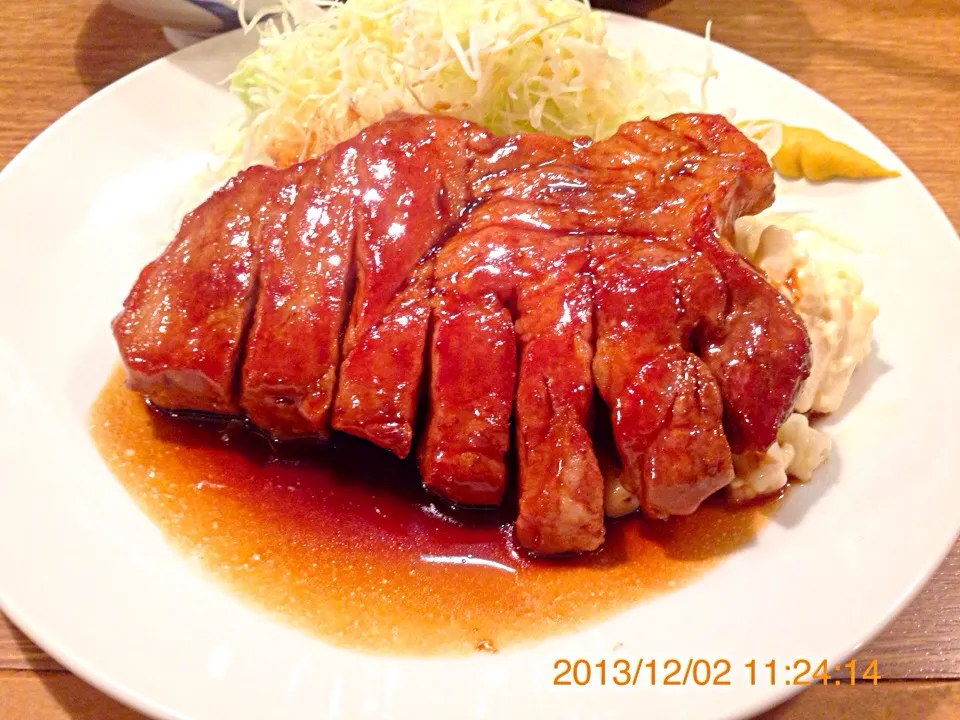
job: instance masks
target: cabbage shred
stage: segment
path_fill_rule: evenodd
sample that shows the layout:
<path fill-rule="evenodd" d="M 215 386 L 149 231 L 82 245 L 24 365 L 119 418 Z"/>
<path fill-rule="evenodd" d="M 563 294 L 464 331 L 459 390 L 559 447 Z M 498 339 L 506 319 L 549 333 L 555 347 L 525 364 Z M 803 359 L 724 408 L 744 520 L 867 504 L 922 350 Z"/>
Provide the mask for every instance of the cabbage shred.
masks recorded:
<path fill-rule="evenodd" d="M 607 43 L 604 17 L 591 9 L 587 0 L 350 0 L 344 4 L 315 0 L 281 0 L 275 15 L 260 24 L 260 48 L 241 62 L 231 77 L 231 87 L 247 108 L 242 151 L 247 161 L 266 161 L 283 166 L 317 155 L 393 111 L 442 113 L 478 123 L 498 134 L 534 131 L 569 137 L 584 135 L 599 139 L 611 135 L 624 121 L 693 109 L 688 95 L 665 82 L 664 74 L 650 71 L 641 54 L 616 48 Z"/>

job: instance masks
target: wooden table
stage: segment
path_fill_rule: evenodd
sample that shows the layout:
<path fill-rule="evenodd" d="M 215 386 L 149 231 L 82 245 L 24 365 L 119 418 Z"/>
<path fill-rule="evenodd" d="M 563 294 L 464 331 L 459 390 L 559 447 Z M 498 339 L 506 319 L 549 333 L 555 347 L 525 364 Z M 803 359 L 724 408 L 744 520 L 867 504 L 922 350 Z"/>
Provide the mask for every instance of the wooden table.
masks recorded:
<path fill-rule="evenodd" d="M 753 2 L 678 0 L 671 2 L 595 2 L 699 33 L 709 18 L 714 19 L 714 37 L 790 74 L 842 106 L 885 141 L 920 177 L 957 227 L 960 222 L 960 52 L 960 0 L 760 0 Z M 94 92 L 132 70 L 171 51 L 157 28 L 92 0 L 33 0 L 4 3 L 0 35 L 0 166 L 4 165 L 29 141 L 61 115 Z M 877 686 L 816 687 L 764 716 L 768 718 L 960 718 L 960 548 L 959 544 L 915 602 L 857 657 L 877 657 L 883 681 Z M 0 616 L 0 720 L 34 719 L 112 720 L 141 717 L 70 675 Z"/>

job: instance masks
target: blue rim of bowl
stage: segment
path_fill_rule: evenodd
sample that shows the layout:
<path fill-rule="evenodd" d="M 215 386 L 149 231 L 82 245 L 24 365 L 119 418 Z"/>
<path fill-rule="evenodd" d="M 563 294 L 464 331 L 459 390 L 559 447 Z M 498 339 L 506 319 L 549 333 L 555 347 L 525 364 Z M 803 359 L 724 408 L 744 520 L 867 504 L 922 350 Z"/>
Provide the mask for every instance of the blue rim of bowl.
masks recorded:
<path fill-rule="evenodd" d="M 186 0 L 191 4 L 215 16 L 220 22 L 222 31 L 235 29 L 241 26 L 238 10 L 215 0 Z"/>

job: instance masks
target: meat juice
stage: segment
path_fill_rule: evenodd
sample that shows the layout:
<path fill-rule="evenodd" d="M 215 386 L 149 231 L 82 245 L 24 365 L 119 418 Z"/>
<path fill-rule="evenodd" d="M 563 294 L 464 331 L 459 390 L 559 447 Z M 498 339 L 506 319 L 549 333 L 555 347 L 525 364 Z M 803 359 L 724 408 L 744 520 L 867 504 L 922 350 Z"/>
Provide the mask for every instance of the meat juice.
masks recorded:
<path fill-rule="evenodd" d="M 600 552 L 577 557 L 533 559 L 514 546 L 512 524 L 516 511 L 515 497 L 493 511 L 454 510 L 423 491 L 414 458 L 402 461 L 366 442 L 340 435 L 326 446 L 275 447 L 239 422 L 200 422 L 152 410 L 137 393 L 124 388 L 124 370 L 116 369 L 92 408 L 91 431 L 102 457 L 131 496 L 177 549 L 195 559 L 212 575 L 258 607 L 333 644 L 375 652 L 428 654 L 488 651 L 574 629 L 693 579 L 753 537 L 775 508 L 776 502 L 735 509 L 710 501 L 690 517 L 651 522 L 635 516 L 607 522 L 607 538 Z"/>

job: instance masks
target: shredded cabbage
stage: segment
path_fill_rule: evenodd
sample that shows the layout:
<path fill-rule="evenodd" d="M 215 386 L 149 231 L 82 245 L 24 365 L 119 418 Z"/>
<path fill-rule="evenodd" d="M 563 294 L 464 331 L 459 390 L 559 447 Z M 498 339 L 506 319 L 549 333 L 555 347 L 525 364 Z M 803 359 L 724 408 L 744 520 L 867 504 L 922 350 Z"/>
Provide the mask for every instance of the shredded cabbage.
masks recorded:
<path fill-rule="evenodd" d="M 737 123 L 738 128 L 762 150 L 771 161 L 781 147 L 783 140 L 783 127 L 781 123 L 770 120 L 748 120 Z"/>
<path fill-rule="evenodd" d="M 273 13 L 260 27 L 260 48 L 241 62 L 231 77 L 231 87 L 248 109 L 242 134 L 242 151 L 248 162 L 265 160 L 283 166 L 320 153 L 393 111 L 442 113 L 473 121 L 497 133 L 535 131 L 564 136 L 608 137 L 626 120 L 699 109 L 687 94 L 668 81 L 669 71 L 652 72 L 639 51 L 627 52 L 608 44 L 603 15 L 590 9 L 589 0 L 356 0 L 343 4 L 320 0 L 281 0 L 279 5 L 258 13 L 255 22 Z M 703 82 L 714 74 L 709 64 Z"/>

